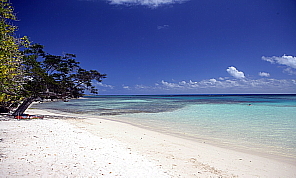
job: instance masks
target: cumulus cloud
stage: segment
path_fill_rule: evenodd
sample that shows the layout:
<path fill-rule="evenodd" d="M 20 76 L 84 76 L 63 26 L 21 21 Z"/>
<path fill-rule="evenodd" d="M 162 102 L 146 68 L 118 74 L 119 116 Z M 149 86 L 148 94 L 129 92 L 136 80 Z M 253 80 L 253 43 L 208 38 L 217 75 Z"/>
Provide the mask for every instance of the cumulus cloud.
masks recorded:
<path fill-rule="evenodd" d="M 258 75 L 262 77 L 269 77 L 271 75 L 269 73 L 263 72 L 259 72 L 259 74 Z"/>
<path fill-rule="evenodd" d="M 268 57 L 262 56 L 262 60 L 270 62 L 272 64 L 278 64 L 286 66 L 286 67 L 283 71 L 284 73 L 288 73 L 290 75 L 296 75 L 296 57 L 292 56 L 284 55 L 282 57 L 272 56 L 273 57 Z"/>
<path fill-rule="evenodd" d="M 292 56 L 283 55 L 282 57 L 275 57 L 277 56 L 268 57 L 262 56 L 262 60 L 268 61 L 269 62 L 273 64 L 276 63 L 281 65 L 285 65 L 292 68 L 296 69 L 296 57 Z"/>
<path fill-rule="evenodd" d="M 243 72 L 237 70 L 235 67 L 231 66 L 232 67 L 228 67 L 228 69 L 226 71 L 232 76 L 238 79 L 246 78 L 245 77 L 245 76 Z"/>
<path fill-rule="evenodd" d="M 217 92 L 221 91 L 221 90 L 225 89 L 230 92 L 230 89 L 238 89 L 243 91 L 254 90 L 261 90 L 261 92 L 264 92 L 268 90 L 277 90 L 279 91 L 283 89 L 290 89 L 295 91 L 296 84 L 296 80 L 292 80 L 282 79 L 281 80 L 275 79 L 270 79 L 262 78 L 260 79 L 255 80 L 249 79 L 242 80 L 232 79 L 233 80 L 227 79 L 222 79 L 224 80 L 216 79 L 212 79 L 204 80 L 196 82 L 191 80 L 187 82 L 186 81 L 176 82 L 168 82 L 163 80 L 162 79 L 161 84 L 157 84 L 158 89 L 162 89 L 176 91 L 198 91 L 201 89 L 213 89 Z"/>
<path fill-rule="evenodd" d="M 139 85 L 131 86 L 121 85 L 127 91 L 132 91 L 136 93 L 146 92 L 153 93 L 214 93 L 249 93 L 257 92 L 260 93 L 269 93 L 267 92 L 276 93 L 274 92 L 282 93 L 286 93 L 288 92 L 295 93 L 296 83 L 295 79 L 289 80 L 291 79 L 273 79 L 269 78 L 251 79 L 246 78 L 243 80 L 239 79 L 217 78 L 208 79 L 197 81 L 190 80 L 188 81 L 174 81 L 170 82 L 163 80 L 152 85 L 147 86 L 145 85 Z"/>
<path fill-rule="evenodd" d="M 161 85 L 158 84 L 157 86 L 164 87 L 170 89 L 196 89 L 215 88 L 227 88 L 231 87 L 240 86 L 238 83 L 238 81 L 232 80 L 218 80 L 213 78 L 211 79 L 203 80 L 199 81 L 195 81 L 189 80 L 188 82 L 184 81 L 178 82 L 169 82 L 162 80 Z"/>
<path fill-rule="evenodd" d="M 180 84 L 165 82 L 167 81 L 162 80 L 161 83 L 163 85 L 169 88 L 179 88 L 183 86 L 180 86 Z"/>
<path fill-rule="evenodd" d="M 142 5 L 152 7 L 157 7 L 163 5 L 168 5 L 176 3 L 182 3 L 186 1 L 189 1 L 187 0 L 106 0 L 112 4 L 125 5 Z"/>

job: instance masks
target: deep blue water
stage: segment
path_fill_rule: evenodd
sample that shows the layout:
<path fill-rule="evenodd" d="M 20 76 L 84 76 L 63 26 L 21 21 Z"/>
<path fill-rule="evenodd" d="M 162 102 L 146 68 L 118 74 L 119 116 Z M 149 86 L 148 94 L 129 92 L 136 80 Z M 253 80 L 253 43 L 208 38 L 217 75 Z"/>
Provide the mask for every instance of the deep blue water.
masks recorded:
<path fill-rule="evenodd" d="M 172 133 L 187 138 L 227 147 L 269 154 L 286 158 L 291 161 L 296 160 L 296 95 L 272 95 L 267 95 L 147 95 L 125 96 L 106 96 L 84 97 L 84 99 L 72 100 L 69 102 L 56 102 L 46 103 L 34 106 L 41 109 L 50 109 L 68 112 L 98 116 L 110 117 L 113 119 L 131 123 L 144 127 L 168 133 Z"/>

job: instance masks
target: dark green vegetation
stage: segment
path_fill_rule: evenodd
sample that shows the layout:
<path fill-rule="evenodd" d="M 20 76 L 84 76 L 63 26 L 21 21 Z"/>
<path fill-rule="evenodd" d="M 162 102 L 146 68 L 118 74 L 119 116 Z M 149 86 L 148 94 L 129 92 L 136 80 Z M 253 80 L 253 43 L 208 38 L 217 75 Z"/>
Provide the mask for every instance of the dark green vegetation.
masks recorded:
<path fill-rule="evenodd" d="M 17 19 L 13 12 L 13 6 L 5 0 L 0 0 L 0 13 L 1 17 L 0 22 L 0 106 L 0 112 L 9 112 L 16 108 L 17 108 L 13 115 L 18 115 L 23 113 L 32 101 L 39 99 L 59 99 L 76 98 L 82 96 L 85 90 L 89 90 L 90 93 L 97 94 L 97 89 L 93 86 L 92 81 L 101 82 L 103 78 L 106 78 L 106 74 L 102 74 L 95 70 L 86 70 L 80 67 L 79 62 L 76 61 L 76 57 L 74 54 L 52 55 L 45 52 L 43 46 L 39 44 L 30 45 L 29 41 L 27 37 L 17 38 L 15 34 L 17 27 L 11 24 Z"/>

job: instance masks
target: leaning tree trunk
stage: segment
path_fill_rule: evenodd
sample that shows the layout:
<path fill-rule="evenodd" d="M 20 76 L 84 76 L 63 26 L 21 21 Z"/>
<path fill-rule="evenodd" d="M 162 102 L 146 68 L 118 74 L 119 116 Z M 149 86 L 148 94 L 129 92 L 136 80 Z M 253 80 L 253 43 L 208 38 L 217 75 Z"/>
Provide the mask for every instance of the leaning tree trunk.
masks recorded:
<path fill-rule="evenodd" d="M 34 100 L 34 98 L 32 97 L 25 99 L 23 103 L 16 109 L 12 115 L 14 116 L 18 116 L 23 114 L 25 111 L 30 105 Z"/>

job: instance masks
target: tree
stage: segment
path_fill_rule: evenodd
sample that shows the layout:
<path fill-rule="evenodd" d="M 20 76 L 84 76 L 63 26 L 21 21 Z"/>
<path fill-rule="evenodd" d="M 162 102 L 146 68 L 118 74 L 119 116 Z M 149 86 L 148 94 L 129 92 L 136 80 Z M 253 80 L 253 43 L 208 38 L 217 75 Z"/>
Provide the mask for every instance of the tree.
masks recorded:
<path fill-rule="evenodd" d="M 89 90 L 92 94 L 97 94 L 97 89 L 92 85 L 92 81 L 95 80 L 98 82 L 101 82 L 103 78 L 106 78 L 106 74 L 102 74 L 95 70 L 85 70 L 79 66 L 80 63 L 76 61 L 76 55 L 67 53 L 62 56 L 48 54 L 43 51 L 43 45 L 36 44 L 31 46 L 26 50 L 24 52 L 24 66 L 26 73 L 26 81 L 25 88 L 29 94 L 34 97 L 45 97 L 44 95 L 50 93 L 56 97 L 65 98 L 69 97 L 74 99 L 83 95 L 84 90 Z"/>
<path fill-rule="evenodd" d="M 24 77 L 24 96 L 26 96 L 26 100 L 18 108 L 12 115 L 21 115 L 34 100 L 38 98 L 56 98 L 58 99 L 77 98 L 83 95 L 84 90 L 89 90 L 92 94 L 97 94 L 97 89 L 92 85 L 92 81 L 95 80 L 98 82 L 101 82 L 103 78 L 106 78 L 106 74 L 102 74 L 95 70 L 86 70 L 80 67 L 78 62 L 76 60 L 76 56 L 73 54 L 65 54 L 62 56 L 53 55 L 43 52 L 43 46 L 38 44 L 34 44 L 24 51 L 23 61 Z"/>
<path fill-rule="evenodd" d="M 16 16 L 14 15 L 12 6 L 5 0 L 0 0 L 0 61 L 0 110 L 7 110 L 17 103 L 22 99 L 22 95 L 20 94 L 23 90 L 22 85 L 23 81 L 22 58 L 22 54 L 20 50 L 22 47 L 26 47 L 29 43 L 27 37 L 17 38 L 15 36 L 15 31 L 18 28 L 11 23 L 16 20 Z"/>

